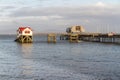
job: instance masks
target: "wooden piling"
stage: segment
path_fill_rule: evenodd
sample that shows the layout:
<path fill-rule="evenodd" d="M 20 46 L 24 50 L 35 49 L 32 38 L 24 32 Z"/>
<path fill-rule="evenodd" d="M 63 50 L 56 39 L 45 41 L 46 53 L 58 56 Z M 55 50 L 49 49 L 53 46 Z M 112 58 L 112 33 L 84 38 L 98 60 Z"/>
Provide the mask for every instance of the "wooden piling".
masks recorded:
<path fill-rule="evenodd" d="M 56 43 L 56 35 L 57 34 L 51 33 L 47 35 L 47 39 L 48 43 L 53 42 L 51 43 Z"/>
<path fill-rule="evenodd" d="M 61 34 L 60 36 L 60 40 L 69 40 L 69 35 L 67 34 Z"/>
<path fill-rule="evenodd" d="M 25 43 L 32 43 L 33 41 L 33 36 L 26 35 L 22 35 L 20 36 L 15 40 L 16 42 Z"/>
<path fill-rule="evenodd" d="M 69 37 L 69 42 L 79 42 L 78 38 L 78 34 L 70 34 Z"/>

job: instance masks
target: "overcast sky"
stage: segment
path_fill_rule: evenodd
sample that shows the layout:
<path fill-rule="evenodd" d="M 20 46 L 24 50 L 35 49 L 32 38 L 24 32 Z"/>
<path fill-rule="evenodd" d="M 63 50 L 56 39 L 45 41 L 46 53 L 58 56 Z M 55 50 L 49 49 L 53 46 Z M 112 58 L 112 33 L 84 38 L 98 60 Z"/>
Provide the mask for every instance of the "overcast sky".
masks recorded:
<path fill-rule="evenodd" d="M 120 0 L 0 0 L 0 33 L 15 33 L 19 26 L 30 26 L 34 31 L 35 32 L 65 32 L 67 27 L 73 26 L 76 25 L 81 25 L 85 27 L 86 32 L 115 32 L 120 33 Z"/>

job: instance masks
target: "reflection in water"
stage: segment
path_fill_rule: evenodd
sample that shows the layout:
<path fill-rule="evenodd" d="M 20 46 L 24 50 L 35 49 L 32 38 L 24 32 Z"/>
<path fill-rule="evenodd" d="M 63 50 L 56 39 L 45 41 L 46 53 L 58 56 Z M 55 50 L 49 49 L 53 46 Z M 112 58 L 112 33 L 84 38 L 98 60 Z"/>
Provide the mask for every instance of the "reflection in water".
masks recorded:
<path fill-rule="evenodd" d="M 33 74 L 33 70 L 32 61 L 23 60 L 23 64 L 22 62 L 23 65 L 21 66 L 22 70 L 21 75 L 23 75 L 28 76 Z"/>
<path fill-rule="evenodd" d="M 21 46 L 21 50 L 22 54 L 21 52 L 23 59 L 21 61 L 22 65 L 21 66 L 22 70 L 21 75 L 27 76 L 32 75 L 33 69 L 33 60 L 31 59 L 32 53 L 32 44 L 28 43 L 30 44 L 23 44 L 19 45 Z"/>
<path fill-rule="evenodd" d="M 21 50 L 23 54 L 22 54 L 24 58 L 30 58 L 32 54 L 31 50 L 32 52 L 32 44 L 30 43 L 27 44 L 21 44 L 21 49 L 23 50 Z"/>

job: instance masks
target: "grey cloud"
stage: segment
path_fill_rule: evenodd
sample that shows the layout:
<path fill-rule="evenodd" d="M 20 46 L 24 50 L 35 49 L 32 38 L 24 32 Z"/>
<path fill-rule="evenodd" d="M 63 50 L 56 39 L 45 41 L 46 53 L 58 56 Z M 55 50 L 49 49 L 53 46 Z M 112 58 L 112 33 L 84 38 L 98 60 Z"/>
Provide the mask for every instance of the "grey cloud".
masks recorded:
<path fill-rule="evenodd" d="M 71 20 L 69 19 L 74 20 L 88 19 L 91 20 L 99 20 L 104 21 L 102 20 L 107 20 L 111 21 L 112 20 L 117 20 L 115 19 L 119 20 L 120 16 L 120 13 L 119 8 L 106 8 L 90 7 L 77 7 L 79 8 L 73 7 L 54 7 L 40 8 L 41 7 L 37 8 L 33 8 L 26 7 L 22 8 L 21 9 L 16 11 L 12 14 L 9 16 L 18 17 L 28 17 L 32 16 L 36 17 L 41 16 L 51 16 L 58 15 L 64 18 L 61 19 L 67 20 Z"/>
<path fill-rule="evenodd" d="M 96 16 L 101 16 L 99 17 L 104 16 L 119 15 L 120 13 L 119 8 L 104 8 L 104 9 L 93 7 L 78 7 L 80 8 L 72 7 L 54 7 L 40 8 L 42 7 L 34 8 L 24 7 L 20 9 L 11 14 L 10 16 L 20 17 L 25 16 L 40 16 L 53 15 L 57 15 L 55 14 L 67 17 L 68 15 L 68 17 L 73 16 L 73 17 L 80 16 L 80 17 L 85 16 L 89 17 L 93 16 L 91 17 Z"/>
<path fill-rule="evenodd" d="M 1 4 L 0 9 L 0 17 L 6 17 L 16 9 L 16 7 L 14 6 L 10 6 L 6 5 L 2 6 Z"/>
<path fill-rule="evenodd" d="M 120 29 L 120 22 L 119 24 L 120 18 L 120 14 L 119 7 L 107 7 L 103 8 L 92 6 L 90 6 L 86 7 L 40 7 L 34 8 L 24 7 L 18 10 L 17 10 L 8 16 L 11 16 L 15 18 L 21 18 L 21 22 L 20 19 L 18 22 L 22 23 L 26 25 L 36 26 L 36 30 L 40 30 L 42 29 L 46 30 L 51 29 L 57 29 L 61 31 L 64 30 L 65 32 L 64 28 L 68 27 L 66 26 L 79 25 L 84 25 L 88 32 L 89 31 L 95 31 L 97 26 L 100 27 L 105 27 L 109 25 L 110 28 L 111 26 L 111 29 L 116 26 L 116 28 Z M 55 15 L 63 17 L 58 19 L 54 17 L 52 18 L 49 16 L 57 16 Z M 47 17 L 51 19 L 50 20 L 48 19 L 47 21 Z M 39 19 L 41 18 L 46 18 L 44 19 Z M 26 19 L 27 18 L 29 19 Z"/>
<path fill-rule="evenodd" d="M 0 6 L 1 9 L 15 9 L 17 7 L 13 6 Z"/>

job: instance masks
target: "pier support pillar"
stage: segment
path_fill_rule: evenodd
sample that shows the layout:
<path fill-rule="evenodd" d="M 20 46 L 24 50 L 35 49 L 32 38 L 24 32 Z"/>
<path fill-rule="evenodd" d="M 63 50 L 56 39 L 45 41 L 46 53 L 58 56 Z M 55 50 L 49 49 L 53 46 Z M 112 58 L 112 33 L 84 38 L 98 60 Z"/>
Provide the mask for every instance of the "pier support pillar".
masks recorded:
<path fill-rule="evenodd" d="M 60 36 L 60 40 L 69 40 L 69 36 L 65 34 L 61 34 Z"/>
<path fill-rule="evenodd" d="M 52 33 L 51 33 L 47 35 L 47 40 L 49 44 L 51 42 L 56 43 L 56 34 Z"/>
<path fill-rule="evenodd" d="M 33 36 L 26 35 L 22 35 L 20 36 L 15 40 L 16 42 L 25 43 L 32 43 L 33 41 Z"/>
<path fill-rule="evenodd" d="M 69 42 L 78 42 L 79 41 L 78 38 L 78 34 L 70 34 L 69 37 Z"/>

